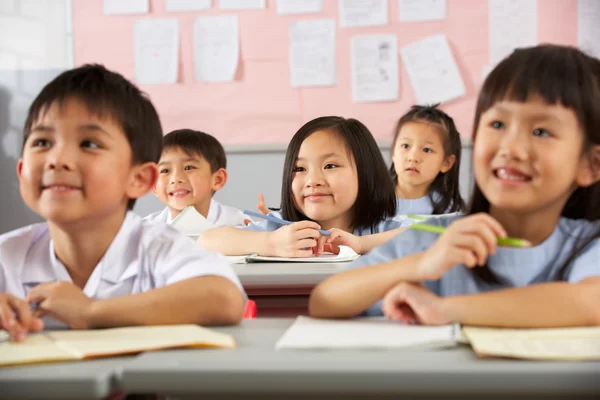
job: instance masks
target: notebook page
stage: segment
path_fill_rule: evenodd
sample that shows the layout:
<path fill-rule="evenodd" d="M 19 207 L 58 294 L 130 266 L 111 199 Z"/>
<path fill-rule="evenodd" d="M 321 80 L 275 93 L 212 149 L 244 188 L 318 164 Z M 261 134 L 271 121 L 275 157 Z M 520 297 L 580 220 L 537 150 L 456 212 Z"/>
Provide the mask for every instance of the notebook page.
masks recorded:
<path fill-rule="evenodd" d="M 490 356 L 540 360 L 600 360 L 600 328 L 594 327 L 550 329 L 501 329 L 465 327 L 463 332 L 476 353 L 481 356 Z"/>
<path fill-rule="evenodd" d="M 302 257 L 273 257 L 252 255 L 247 257 L 247 262 L 297 262 L 304 263 L 309 262 L 318 263 L 347 262 L 356 260 L 359 256 L 354 250 L 346 246 L 339 246 L 340 250 L 339 254 L 324 253 L 318 256 Z"/>
<path fill-rule="evenodd" d="M 198 347 L 235 348 L 235 342 L 232 336 L 195 325 L 166 325 L 164 326 L 136 327 L 118 328 L 100 330 L 60 331 L 50 332 L 46 335 L 57 342 L 59 346 L 77 355 L 81 358 L 89 358 L 109 355 L 130 354 L 152 350 L 182 347 Z"/>
<path fill-rule="evenodd" d="M 315 319 L 303 316 L 299 316 L 293 324 L 276 343 L 276 349 L 339 349 L 362 348 L 398 348 L 414 346 L 442 347 L 456 344 L 455 336 L 456 326 L 448 325 L 436 327 L 426 326 L 405 325 L 382 318 L 362 318 L 350 320 L 335 320 Z"/>
<path fill-rule="evenodd" d="M 4 366 L 46 362 L 76 360 L 77 356 L 64 349 L 56 345 L 53 340 L 42 334 L 34 334 L 28 336 L 23 342 L 5 341 L 0 344 L 0 366 Z"/>

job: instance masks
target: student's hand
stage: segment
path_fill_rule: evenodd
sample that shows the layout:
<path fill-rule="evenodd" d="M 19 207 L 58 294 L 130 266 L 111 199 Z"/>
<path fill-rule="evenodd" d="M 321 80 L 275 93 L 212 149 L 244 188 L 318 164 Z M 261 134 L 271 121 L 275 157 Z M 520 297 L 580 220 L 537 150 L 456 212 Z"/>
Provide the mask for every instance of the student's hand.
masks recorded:
<path fill-rule="evenodd" d="M 317 246 L 317 241 L 320 236 L 319 230 L 320 226 L 316 223 L 312 221 L 302 221 L 287 225 L 269 233 L 269 246 L 272 250 L 273 255 L 281 257 L 310 257 L 313 253 L 313 248 Z"/>
<path fill-rule="evenodd" d="M 30 303 L 38 303 L 38 310 L 41 314 L 48 315 L 68 325 L 74 329 L 90 329 L 89 318 L 91 307 L 94 301 L 85 295 L 82 290 L 71 282 L 59 281 L 60 282 L 43 283 L 33 288 L 29 293 L 27 298 Z"/>
<path fill-rule="evenodd" d="M 488 256 L 495 254 L 497 237 L 507 237 L 506 232 L 499 222 L 486 213 L 478 213 L 460 219 L 452 223 L 448 228 L 422 256 L 419 262 L 418 269 L 421 280 L 437 280 L 448 270 L 459 264 L 463 264 L 469 268 L 485 265 Z"/>
<path fill-rule="evenodd" d="M 445 325 L 453 322 L 445 312 L 443 305 L 443 299 L 433 293 L 423 286 L 419 284 L 403 282 L 397 285 L 388 292 L 385 296 L 382 303 L 382 309 L 384 314 L 387 318 L 410 324 L 437 325 Z"/>
<path fill-rule="evenodd" d="M 343 230 L 336 228 L 328 230 L 332 233 L 328 236 L 322 236 L 319 238 L 317 247 L 315 250 L 315 255 L 319 255 L 324 252 L 330 252 L 334 254 L 339 254 L 339 246 L 346 246 L 351 248 L 358 254 L 362 254 L 362 245 L 361 238 Z"/>
<path fill-rule="evenodd" d="M 259 193 L 258 198 L 259 196 L 259 201 L 256 207 L 263 215 L 268 215 L 270 211 L 266 205 L 265 202 L 264 197 L 262 193 Z"/>
<path fill-rule="evenodd" d="M 32 332 L 37 332 L 43 330 L 44 325 L 41 319 L 34 317 L 29 303 L 8 293 L 0 293 L 0 329 L 6 330 L 15 341 L 21 341 L 25 339 L 27 333 Z"/>

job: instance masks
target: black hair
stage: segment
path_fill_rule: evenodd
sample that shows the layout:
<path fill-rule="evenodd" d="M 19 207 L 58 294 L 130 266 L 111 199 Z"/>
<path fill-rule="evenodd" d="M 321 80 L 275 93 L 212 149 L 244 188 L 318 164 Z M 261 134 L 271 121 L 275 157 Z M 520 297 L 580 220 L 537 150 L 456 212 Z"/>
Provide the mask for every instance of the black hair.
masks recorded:
<path fill-rule="evenodd" d="M 463 211 L 465 208 L 465 203 L 460 193 L 460 169 L 462 145 L 460 135 L 456 127 L 452 118 L 447 114 L 437 108 L 439 104 L 432 105 L 413 105 L 409 111 L 400 118 L 397 124 L 392 145 L 392 156 L 395 149 L 396 145 L 402 126 L 408 122 L 412 122 L 427 123 L 439 130 L 443 137 L 444 159 L 454 155 L 455 159 L 454 163 L 450 169 L 445 173 L 439 172 L 429 187 L 428 195 L 433 205 L 433 214 L 440 214 L 451 212 Z M 390 167 L 390 171 L 394 184 L 398 185 L 398 177 L 393 161 Z"/>
<path fill-rule="evenodd" d="M 347 149 L 353 156 L 358 176 L 358 193 L 356 201 L 353 207 L 354 214 L 351 224 L 352 228 L 368 228 L 372 229 L 380 222 L 395 215 L 396 203 L 394 186 L 379 148 L 371 133 L 364 124 L 355 119 L 347 119 L 335 116 L 326 116 L 311 120 L 299 129 L 289 143 L 285 157 L 282 183 L 281 208 L 283 218 L 292 221 L 297 221 L 309 219 L 296 208 L 292 192 L 292 186 L 293 174 L 300 148 L 305 139 L 317 131 L 328 131 L 339 135 L 347 145 Z"/>
<path fill-rule="evenodd" d="M 24 128 L 24 136 L 23 147 L 31 132 L 32 126 L 38 118 L 49 110 L 52 105 L 56 104 L 60 107 L 68 100 L 75 98 L 84 103 L 90 112 L 100 117 L 108 117 L 121 127 L 131 147 L 133 165 L 149 162 L 158 162 L 162 151 L 162 130 L 158 114 L 148 97 L 129 81 L 119 74 L 108 70 L 103 65 L 93 64 L 87 64 L 80 67 L 63 72 L 45 86 L 32 103 L 29 109 Z M 137 199 L 129 199 L 127 207 L 131 211 Z"/>
<path fill-rule="evenodd" d="M 213 136 L 203 132 L 189 129 L 180 129 L 171 132 L 164 136 L 163 143 L 163 152 L 169 149 L 177 148 L 189 155 L 201 155 L 210 165 L 212 174 L 221 168 L 226 169 L 227 160 L 225 150 L 219 141 Z"/>

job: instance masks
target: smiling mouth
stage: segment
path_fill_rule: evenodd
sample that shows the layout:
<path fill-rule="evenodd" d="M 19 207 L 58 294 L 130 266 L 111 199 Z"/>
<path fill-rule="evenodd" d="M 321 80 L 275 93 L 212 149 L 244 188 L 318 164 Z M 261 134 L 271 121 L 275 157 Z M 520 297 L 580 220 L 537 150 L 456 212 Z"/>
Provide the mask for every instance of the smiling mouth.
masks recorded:
<path fill-rule="evenodd" d="M 415 168 L 406 168 L 405 171 L 408 172 L 412 172 L 419 173 L 419 170 Z"/>
<path fill-rule="evenodd" d="M 494 170 L 493 169 L 494 176 L 499 179 L 508 181 L 517 182 L 528 182 L 532 180 L 532 177 L 517 170 L 505 168 L 499 168 Z"/>
<path fill-rule="evenodd" d="M 330 196 L 331 195 L 325 194 L 312 194 L 308 195 L 305 195 L 304 198 L 307 199 L 319 199 Z"/>
<path fill-rule="evenodd" d="M 52 184 L 50 185 L 44 185 L 40 188 L 44 191 L 45 190 L 49 190 L 57 192 L 65 192 L 77 190 L 80 190 L 80 188 L 75 186 L 62 184 Z"/>
<path fill-rule="evenodd" d="M 178 198 L 187 196 L 191 191 L 181 189 L 183 190 L 178 190 L 171 192 L 169 192 L 169 196 Z"/>

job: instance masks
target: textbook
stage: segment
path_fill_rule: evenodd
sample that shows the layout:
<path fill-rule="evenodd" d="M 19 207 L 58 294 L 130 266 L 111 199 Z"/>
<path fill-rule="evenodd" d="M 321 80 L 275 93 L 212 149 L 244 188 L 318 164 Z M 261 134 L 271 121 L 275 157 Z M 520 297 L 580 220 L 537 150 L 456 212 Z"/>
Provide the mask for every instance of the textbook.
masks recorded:
<path fill-rule="evenodd" d="M 463 334 L 470 343 L 477 355 L 483 357 L 500 357 L 535 360 L 554 360 L 579 361 L 600 360 L 600 327 L 555 328 L 551 329 L 510 329 L 471 327 L 463 327 Z"/>
<path fill-rule="evenodd" d="M 309 257 L 279 257 L 261 256 L 254 254 L 243 256 L 225 256 L 230 264 L 235 264 L 257 262 L 285 262 L 308 263 L 322 263 L 345 262 L 355 261 L 359 256 L 354 250 L 346 246 L 339 246 L 340 251 L 339 254 L 327 253 L 323 253 L 318 256 L 313 255 Z"/>
<path fill-rule="evenodd" d="M 205 231 L 214 228 L 214 225 L 212 224 L 192 206 L 188 206 L 178 215 L 171 221 L 171 226 L 195 240 Z"/>
<path fill-rule="evenodd" d="M 294 323 L 286 331 L 276 343 L 276 350 L 287 349 L 370 349 L 416 347 L 425 348 L 442 348 L 454 346 L 463 341 L 457 324 L 438 326 L 407 325 L 382 318 L 359 318 L 348 320 L 318 319 L 302 316 L 298 316 Z"/>
<path fill-rule="evenodd" d="M 6 331 L 0 331 L 4 336 L 4 341 L 0 341 L 0 366 L 8 366 L 24 364 L 71 361 L 103 357 L 134 354 L 147 351 L 176 348 L 235 348 L 235 341 L 231 335 L 221 333 L 195 325 L 175 325 L 132 327 L 92 330 L 71 330 L 51 331 L 32 334 L 20 343 L 9 340 Z"/>

